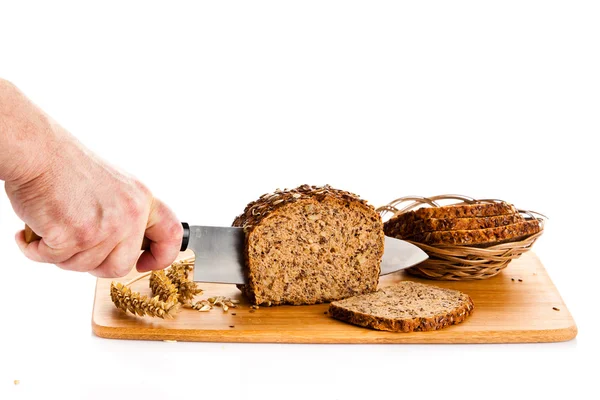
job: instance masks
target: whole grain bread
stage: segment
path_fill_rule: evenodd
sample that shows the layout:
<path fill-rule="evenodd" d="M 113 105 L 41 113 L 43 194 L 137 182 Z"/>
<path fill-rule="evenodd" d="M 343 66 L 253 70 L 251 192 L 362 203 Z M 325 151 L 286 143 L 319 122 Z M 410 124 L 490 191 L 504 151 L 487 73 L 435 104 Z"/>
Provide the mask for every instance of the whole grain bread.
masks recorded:
<path fill-rule="evenodd" d="M 424 207 L 397 215 L 390 220 L 396 220 L 395 223 L 400 225 L 405 224 L 412 225 L 414 221 L 423 220 L 434 218 L 441 219 L 467 218 L 482 217 L 489 217 L 493 216 L 517 214 L 517 211 L 513 205 L 505 202 L 484 202 L 486 203 L 466 204 L 458 204 L 439 207 Z"/>
<path fill-rule="evenodd" d="M 420 219 L 414 220 L 409 223 L 402 219 L 394 217 L 384 224 L 384 231 L 386 235 L 402 239 L 412 235 L 425 232 L 459 230 L 468 230 L 492 228 L 513 224 L 524 220 L 522 215 L 517 213 L 487 217 L 438 218 Z"/>
<path fill-rule="evenodd" d="M 383 224 L 379 215 L 372 206 L 354 194 L 326 186 L 320 187 L 304 185 L 292 190 L 280 190 L 264 195 L 248 205 L 243 213 L 235 219 L 232 226 L 243 227 L 245 231 L 245 249 L 247 284 L 237 286 L 253 303 L 270 305 L 289 304 L 295 305 L 320 303 L 372 292 L 377 288 L 384 243 Z"/>
<path fill-rule="evenodd" d="M 509 242 L 521 240 L 529 236 L 540 232 L 541 228 L 540 222 L 535 219 L 524 220 L 524 221 L 508 225 L 492 228 L 468 230 L 442 231 L 427 232 L 411 235 L 403 239 L 431 245 L 465 245 L 477 247 L 484 247 Z"/>
<path fill-rule="evenodd" d="M 398 332 L 427 331 L 440 329 L 453 324 L 457 324 L 465 320 L 472 312 L 474 307 L 473 302 L 468 295 L 458 291 L 410 281 L 403 281 L 395 285 L 383 288 L 374 293 L 357 296 L 330 303 L 329 312 L 333 318 L 353 324 L 379 330 Z"/>

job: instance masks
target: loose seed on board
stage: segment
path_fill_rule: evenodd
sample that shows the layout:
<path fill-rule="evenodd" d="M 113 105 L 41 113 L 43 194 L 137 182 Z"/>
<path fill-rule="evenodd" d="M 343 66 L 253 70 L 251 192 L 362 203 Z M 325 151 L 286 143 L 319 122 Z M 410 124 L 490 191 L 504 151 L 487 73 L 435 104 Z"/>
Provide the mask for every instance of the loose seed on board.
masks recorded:
<path fill-rule="evenodd" d="M 556 307 L 551 308 L 556 311 L 560 311 L 560 309 Z"/>

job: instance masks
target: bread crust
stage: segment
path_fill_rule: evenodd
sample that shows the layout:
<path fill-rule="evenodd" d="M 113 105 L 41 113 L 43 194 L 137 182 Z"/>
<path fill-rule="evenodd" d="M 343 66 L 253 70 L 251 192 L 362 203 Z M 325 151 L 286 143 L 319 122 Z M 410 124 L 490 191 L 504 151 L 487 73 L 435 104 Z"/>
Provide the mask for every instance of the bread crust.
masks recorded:
<path fill-rule="evenodd" d="M 384 298 L 390 294 L 398 299 L 402 297 L 403 293 L 392 288 L 384 288 L 375 293 L 330 303 L 329 312 L 333 318 L 356 325 L 378 330 L 397 332 L 431 331 L 441 329 L 450 325 L 461 323 L 473 312 L 474 306 L 472 299 L 467 294 L 457 291 L 405 280 L 394 286 L 415 286 L 421 290 L 444 292 L 452 292 L 457 298 L 458 305 L 454 307 L 448 307 L 446 311 L 432 316 L 417 316 L 410 318 L 395 318 L 367 313 L 352 309 L 352 305 L 346 304 L 352 301 L 373 301 L 380 298 Z"/>
<path fill-rule="evenodd" d="M 243 213 L 234 220 L 233 226 L 245 228 L 245 251 L 247 284 L 237 286 L 252 303 L 272 305 L 287 304 L 299 305 L 304 304 L 314 304 L 333 300 L 344 297 L 332 297 L 323 292 L 316 293 L 296 294 L 280 298 L 275 298 L 264 293 L 268 292 L 258 276 L 257 271 L 261 264 L 261 260 L 251 255 L 250 248 L 252 243 L 256 242 L 261 225 L 267 224 L 272 218 L 284 217 L 294 204 L 305 204 L 326 203 L 336 207 L 348 207 L 352 209 L 358 209 L 370 217 L 372 224 L 371 228 L 377 232 L 377 243 L 371 243 L 378 258 L 377 264 L 371 268 L 370 273 L 360 278 L 362 287 L 358 292 L 348 292 L 345 297 L 374 291 L 377 287 L 384 241 L 383 224 L 379 215 L 371 205 L 353 193 L 333 188 L 328 185 L 322 187 L 303 185 L 293 189 L 277 190 L 273 193 L 264 194 L 259 199 L 248 204 Z"/>

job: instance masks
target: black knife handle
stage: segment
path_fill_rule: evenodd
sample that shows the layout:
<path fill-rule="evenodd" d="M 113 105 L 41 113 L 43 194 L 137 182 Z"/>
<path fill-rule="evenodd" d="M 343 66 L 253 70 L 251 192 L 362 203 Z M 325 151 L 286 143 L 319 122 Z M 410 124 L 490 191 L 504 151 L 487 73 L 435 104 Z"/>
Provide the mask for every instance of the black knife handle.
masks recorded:
<path fill-rule="evenodd" d="M 180 251 L 182 252 L 186 250 L 188 246 L 191 232 L 190 231 L 190 227 L 188 223 L 182 222 L 183 230 L 183 235 L 181 247 Z"/>

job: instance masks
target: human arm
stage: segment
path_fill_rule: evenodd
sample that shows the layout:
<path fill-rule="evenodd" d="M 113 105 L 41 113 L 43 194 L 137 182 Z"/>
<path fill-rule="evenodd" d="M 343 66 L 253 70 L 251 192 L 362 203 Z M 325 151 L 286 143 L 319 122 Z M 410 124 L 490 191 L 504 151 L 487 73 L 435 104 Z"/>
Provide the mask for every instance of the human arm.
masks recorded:
<path fill-rule="evenodd" d="M 25 243 L 23 230 L 16 235 L 17 243 L 26 256 L 35 261 L 53 263 L 64 269 L 89 272 L 98 277 L 114 277 L 126 275 L 135 264 L 140 271 L 165 268 L 178 256 L 183 231 L 177 217 L 139 181 L 108 164 L 87 149 L 63 128 L 31 102 L 11 83 L 0 79 L 0 180 L 5 181 L 5 190 L 17 215 L 44 239 L 29 244 Z M 140 255 L 140 247 L 144 235 L 152 241 L 151 250 Z"/>

